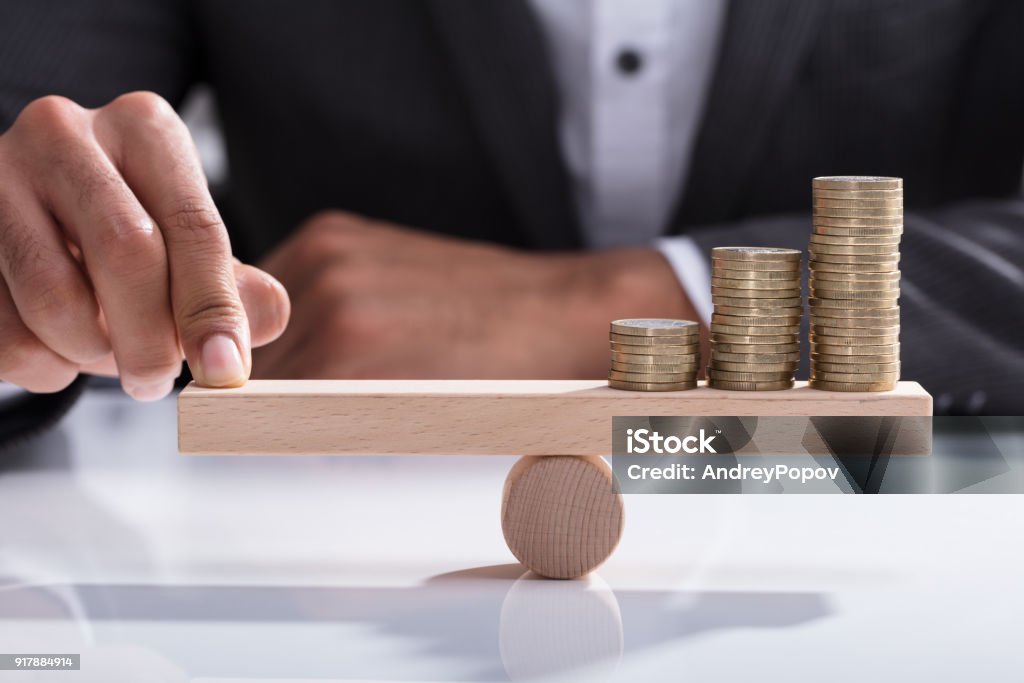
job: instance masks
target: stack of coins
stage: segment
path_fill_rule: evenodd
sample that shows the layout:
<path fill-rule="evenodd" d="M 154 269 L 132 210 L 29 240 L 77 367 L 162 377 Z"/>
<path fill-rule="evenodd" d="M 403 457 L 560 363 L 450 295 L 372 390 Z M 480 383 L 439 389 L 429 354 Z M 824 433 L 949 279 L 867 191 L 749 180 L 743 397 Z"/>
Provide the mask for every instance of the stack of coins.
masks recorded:
<path fill-rule="evenodd" d="M 874 177 L 820 177 L 813 180 L 813 230 L 809 246 L 810 324 L 810 387 L 830 391 L 883 391 L 895 389 L 900 373 L 899 351 L 899 244 L 903 228 L 902 180 L 898 178 Z"/>
<path fill-rule="evenodd" d="M 802 309 L 801 284 L 801 251 L 791 249 L 743 247 L 720 247 L 712 249 L 712 300 L 714 307 L 711 324 L 711 352 L 707 374 L 709 388 L 749 391 L 783 390 L 793 387 L 799 355 L 799 338 Z"/>
<path fill-rule="evenodd" d="M 700 366 L 699 325 L 694 321 L 663 319 L 626 319 L 613 321 L 610 328 L 611 362 L 608 383 L 612 388 L 636 391 L 674 391 L 696 388 L 698 370 Z"/>

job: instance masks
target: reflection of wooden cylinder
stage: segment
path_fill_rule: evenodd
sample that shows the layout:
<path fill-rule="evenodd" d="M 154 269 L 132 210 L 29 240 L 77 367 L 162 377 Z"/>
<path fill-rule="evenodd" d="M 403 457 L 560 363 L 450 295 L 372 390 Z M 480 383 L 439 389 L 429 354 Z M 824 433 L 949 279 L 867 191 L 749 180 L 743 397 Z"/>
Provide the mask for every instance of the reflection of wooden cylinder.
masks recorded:
<path fill-rule="evenodd" d="M 502 527 L 508 547 L 521 563 L 538 574 L 550 578 L 575 578 L 589 573 L 609 557 L 618 543 L 623 530 L 623 499 L 615 489 L 611 468 L 602 458 L 595 456 L 531 456 L 521 458 L 514 466 L 506 479 L 502 502 Z"/>
<path fill-rule="evenodd" d="M 615 671 L 622 658 L 624 647 L 623 625 L 619 604 L 609 585 L 595 572 L 576 581 L 551 581 L 540 578 L 534 573 L 526 572 L 509 590 L 502 605 L 499 626 L 499 647 L 502 661 L 510 681 L 532 681 L 539 678 L 554 679 L 586 669 L 586 680 L 593 682 L 613 680 Z"/>

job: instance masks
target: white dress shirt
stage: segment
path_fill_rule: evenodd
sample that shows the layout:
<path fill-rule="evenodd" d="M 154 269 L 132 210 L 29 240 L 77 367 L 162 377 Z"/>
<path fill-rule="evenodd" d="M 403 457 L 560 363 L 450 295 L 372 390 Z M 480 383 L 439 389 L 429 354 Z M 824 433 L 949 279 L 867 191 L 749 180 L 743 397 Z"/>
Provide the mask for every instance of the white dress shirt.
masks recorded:
<path fill-rule="evenodd" d="M 707 322 L 711 314 L 710 279 L 706 259 L 691 239 L 684 237 L 662 237 L 686 179 L 690 159 L 713 70 L 725 11 L 725 0 L 530 0 L 543 28 L 561 98 L 560 143 L 573 184 L 576 202 L 590 246 L 605 247 L 654 243 L 670 263 L 700 316 Z"/>

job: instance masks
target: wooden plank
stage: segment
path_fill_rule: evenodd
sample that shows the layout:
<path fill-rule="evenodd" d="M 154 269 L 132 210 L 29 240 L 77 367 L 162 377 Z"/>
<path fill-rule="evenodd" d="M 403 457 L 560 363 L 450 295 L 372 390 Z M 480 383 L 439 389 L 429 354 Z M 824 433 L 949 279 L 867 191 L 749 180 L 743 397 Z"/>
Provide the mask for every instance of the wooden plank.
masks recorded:
<path fill-rule="evenodd" d="M 190 454 L 339 454 L 592 455 L 611 451 L 611 418 L 615 416 L 929 416 L 932 411 L 932 397 L 916 382 L 901 382 L 895 391 L 875 393 L 842 393 L 815 391 L 799 381 L 795 389 L 773 392 L 732 392 L 701 387 L 689 391 L 662 393 L 627 392 L 609 388 L 603 380 L 274 380 L 252 381 L 236 389 L 208 389 L 189 384 L 179 396 L 179 451 Z"/>

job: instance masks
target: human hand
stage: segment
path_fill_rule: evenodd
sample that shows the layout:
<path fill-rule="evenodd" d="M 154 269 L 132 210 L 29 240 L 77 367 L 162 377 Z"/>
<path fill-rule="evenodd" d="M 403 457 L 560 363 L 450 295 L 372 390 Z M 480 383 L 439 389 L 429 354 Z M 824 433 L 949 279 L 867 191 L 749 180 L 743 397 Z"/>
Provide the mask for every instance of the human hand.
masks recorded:
<path fill-rule="evenodd" d="M 695 313 L 669 266 L 656 250 L 620 249 L 591 253 L 539 254 L 433 235 L 336 211 L 314 216 L 260 264 L 289 290 L 294 308 L 291 323 L 279 340 L 254 353 L 254 376 L 272 378 L 593 378 L 605 376 L 608 366 L 608 324 L 615 317 L 649 316 L 695 318 Z"/>
<path fill-rule="evenodd" d="M 80 371 L 119 375 L 126 392 L 139 399 L 156 399 L 170 392 L 184 356 L 198 382 L 209 386 L 231 386 L 244 382 L 250 371 L 250 347 L 276 339 L 288 321 L 289 303 L 284 289 L 266 273 L 233 260 L 227 233 L 211 197 L 188 131 L 171 107 L 157 95 L 139 92 L 125 95 L 98 109 L 86 109 L 55 95 L 31 102 L 0 141 L 0 378 L 36 392 L 56 391 L 70 383 Z"/>

